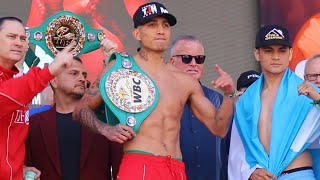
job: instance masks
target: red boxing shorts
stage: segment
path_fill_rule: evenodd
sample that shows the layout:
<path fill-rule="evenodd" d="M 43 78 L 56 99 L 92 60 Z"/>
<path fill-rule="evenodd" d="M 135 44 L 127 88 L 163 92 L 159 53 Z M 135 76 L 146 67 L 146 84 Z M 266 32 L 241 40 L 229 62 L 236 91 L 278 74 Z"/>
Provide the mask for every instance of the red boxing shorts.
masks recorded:
<path fill-rule="evenodd" d="M 185 166 L 183 162 L 172 158 L 169 156 L 157 156 L 149 154 L 130 153 L 128 154 L 124 154 L 120 167 L 119 174 L 118 172 L 117 180 L 187 180 L 185 172 Z"/>

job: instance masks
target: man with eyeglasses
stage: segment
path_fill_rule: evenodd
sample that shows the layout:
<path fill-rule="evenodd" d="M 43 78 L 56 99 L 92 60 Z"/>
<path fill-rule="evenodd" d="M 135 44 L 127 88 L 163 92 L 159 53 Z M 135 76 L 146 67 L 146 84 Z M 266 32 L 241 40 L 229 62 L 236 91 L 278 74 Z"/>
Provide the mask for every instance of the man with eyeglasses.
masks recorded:
<path fill-rule="evenodd" d="M 304 74 L 305 72 L 304 79 L 306 80 L 313 83 L 318 87 L 320 87 L 320 54 L 317 54 L 311 58 L 306 62 L 305 67 Z"/>
<path fill-rule="evenodd" d="M 305 65 L 304 73 L 305 75 L 304 76 L 305 82 L 300 86 L 301 88 L 304 87 L 305 89 L 309 89 L 309 91 L 314 90 L 310 84 L 309 82 L 314 83 L 319 89 L 320 87 L 320 54 L 316 54 L 307 61 Z M 313 169 L 316 179 L 320 179 L 320 149 L 319 145 L 313 144 L 316 146 L 311 146 L 310 148 L 310 152 L 312 156 L 313 162 Z M 314 99 L 319 101 L 320 99 L 320 94 L 314 93 L 314 94 L 318 95 L 314 97 Z M 320 142 L 320 139 L 319 139 L 314 142 Z"/>
<path fill-rule="evenodd" d="M 187 103 L 184 108 L 184 109 L 181 121 L 180 136 L 180 146 L 182 153 L 183 160 L 186 166 L 186 172 L 189 180 L 201 180 L 205 179 L 216 180 L 220 180 L 227 179 L 227 163 L 226 152 L 221 152 L 225 154 L 220 154 L 221 138 L 212 134 L 205 125 L 198 120 L 191 111 L 189 103 Z M 194 78 L 198 80 L 206 97 L 214 104 L 215 108 L 219 108 L 223 100 L 223 96 L 219 93 L 202 85 L 200 81 L 203 71 L 204 62 L 206 57 L 204 54 L 204 48 L 201 42 L 196 37 L 189 35 L 183 35 L 178 37 L 173 41 L 170 53 L 170 63 L 182 71 L 190 75 Z M 227 123 L 225 127 L 229 127 Z"/>

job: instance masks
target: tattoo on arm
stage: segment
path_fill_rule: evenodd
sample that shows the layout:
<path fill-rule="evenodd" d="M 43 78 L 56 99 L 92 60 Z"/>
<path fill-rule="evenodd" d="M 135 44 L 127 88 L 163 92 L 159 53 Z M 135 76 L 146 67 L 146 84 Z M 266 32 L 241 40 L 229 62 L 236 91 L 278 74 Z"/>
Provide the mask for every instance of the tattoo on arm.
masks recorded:
<path fill-rule="evenodd" d="M 95 82 L 87 91 L 86 94 L 91 95 L 89 96 L 94 96 L 98 94 L 99 92 L 99 82 Z"/>
<path fill-rule="evenodd" d="M 79 119 L 81 123 L 88 127 L 92 130 L 97 133 L 100 133 L 100 131 L 99 131 L 104 125 L 97 117 L 93 111 L 90 109 L 86 108 L 84 109 L 80 109 L 79 113 L 77 114 L 78 116 L 77 118 Z"/>
<path fill-rule="evenodd" d="M 91 95 L 89 96 L 94 96 L 98 94 L 99 90 L 88 89 L 86 93 L 87 94 Z"/>

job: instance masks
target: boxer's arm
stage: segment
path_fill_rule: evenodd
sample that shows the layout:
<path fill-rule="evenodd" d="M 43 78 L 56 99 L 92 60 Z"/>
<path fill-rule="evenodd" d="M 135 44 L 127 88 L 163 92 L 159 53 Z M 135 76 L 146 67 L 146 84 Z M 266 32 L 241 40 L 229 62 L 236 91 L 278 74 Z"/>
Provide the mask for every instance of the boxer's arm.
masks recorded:
<path fill-rule="evenodd" d="M 101 105 L 102 105 L 103 101 L 99 91 L 99 78 L 97 81 L 92 84 L 86 92 L 85 94 L 80 101 L 80 102 L 76 107 L 73 113 L 73 118 L 75 121 L 79 121 L 83 124 L 88 127 L 92 130 L 97 133 L 100 133 L 102 126 L 103 128 L 106 124 L 99 120 L 94 111 Z"/>
<path fill-rule="evenodd" d="M 75 121 L 79 121 L 83 124 L 90 128 L 95 132 L 97 133 L 101 133 L 99 129 L 100 129 L 105 126 L 105 123 L 101 122 L 98 118 L 94 112 L 94 110 L 98 109 L 101 104 L 102 106 L 103 102 L 99 89 L 99 86 L 100 80 L 102 76 L 109 68 L 113 66 L 114 62 L 114 61 L 111 62 L 105 65 L 105 66 L 103 70 L 97 79 L 87 90 L 85 94 L 80 101 L 80 102 L 76 107 L 73 113 L 73 118 Z M 108 60 L 117 47 L 113 42 L 105 38 L 101 41 L 100 46 L 101 51 L 104 57 L 106 58 L 103 60 L 108 62 Z"/>
<path fill-rule="evenodd" d="M 73 118 L 75 121 L 79 121 L 84 125 L 88 127 L 95 132 L 101 134 L 102 129 L 106 126 L 110 126 L 98 119 L 97 115 L 95 114 L 95 110 L 97 110 L 103 103 L 99 88 L 100 79 L 105 72 L 109 69 L 109 67 L 113 65 L 113 63 L 109 63 L 104 69 L 100 75 L 94 83 L 90 85 L 90 86 L 86 91 L 84 95 L 80 101 L 77 105 L 73 113 Z"/>
<path fill-rule="evenodd" d="M 189 98 L 191 103 L 190 106 L 193 113 L 199 120 L 205 124 L 207 128 L 211 131 L 211 133 L 217 136 L 222 137 L 226 136 L 229 126 L 230 121 L 233 115 L 234 105 L 234 97 L 228 97 L 234 90 L 234 84 L 230 75 L 225 72 L 216 64 L 216 68 L 220 75 L 220 77 L 212 83 L 214 87 L 219 89 L 223 91 L 225 95 L 224 96 L 223 102 L 218 110 L 214 107 L 212 103 L 207 99 L 202 91 L 201 87 L 198 83 L 194 82 L 190 82 L 192 86 L 191 94 Z"/>
<path fill-rule="evenodd" d="M 230 100 L 225 98 L 218 111 L 215 107 L 214 107 L 210 100 L 206 98 L 199 84 L 199 83 L 194 82 L 193 85 L 193 91 L 190 97 L 189 98 L 190 102 L 190 106 L 193 113 L 197 118 L 198 119 L 205 124 L 205 125 L 210 131 L 213 134 L 220 137 L 224 137 L 227 133 L 228 132 L 228 128 L 231 117 L 233 114 L 233 100 Z"/>
<path fill-rule="evenodd" d="M 95 110 L 104 103 L 101 96 L 99 88 L 100 79 L 105 72 L 115 63 L 113 61 L 107 65 L 100 76 L 89 88 L 76 107 L 73 113 L 73 119 L 80 122 L 84 125 L 88 127 L 93 131 L 97 133 L 101 134 L 107 138 L 111 141 L 117 142 L 119 143 L 123 143 L 131 138 L 136 135 L 133 130 L 129 127 L 121 124 L 115 126 L 111 126 L 105 123 L 98 119 L 97 115 L 95 114 Z"/>

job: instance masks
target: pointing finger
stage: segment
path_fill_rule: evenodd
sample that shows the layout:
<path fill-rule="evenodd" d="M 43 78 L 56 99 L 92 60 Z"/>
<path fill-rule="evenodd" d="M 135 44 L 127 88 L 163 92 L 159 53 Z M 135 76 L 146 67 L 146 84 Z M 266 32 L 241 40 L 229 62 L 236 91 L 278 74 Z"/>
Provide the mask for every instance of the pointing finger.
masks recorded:
<path fill-rule="evenodd" d="M 225 74 L 225 70 L 224 72 L 223 70 L 220 66 L 216 64 L 215 67 L 215 68 L 220 75 L 221 75 Z"/>
<path fill-rule="evenodd" d="M 75 40 L 72 40 L 72 42 L 64 48 L 61 52 L 70 52 L 71 50 L 76 44 Z"/>

